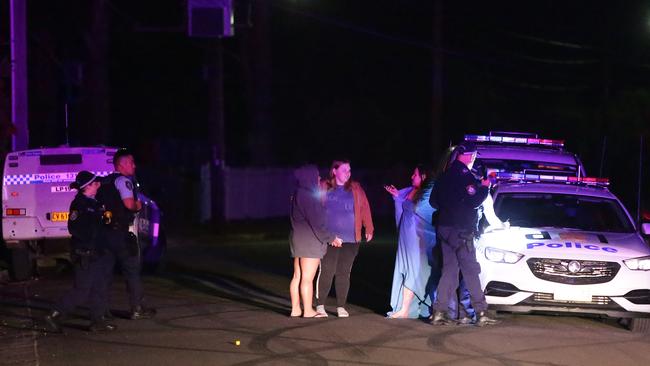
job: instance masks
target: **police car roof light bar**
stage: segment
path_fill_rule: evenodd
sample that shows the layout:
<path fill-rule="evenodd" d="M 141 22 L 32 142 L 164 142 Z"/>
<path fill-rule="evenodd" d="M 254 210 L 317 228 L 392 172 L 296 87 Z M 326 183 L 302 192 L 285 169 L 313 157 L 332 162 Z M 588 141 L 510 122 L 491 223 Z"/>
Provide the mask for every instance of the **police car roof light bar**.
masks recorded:
<path fill-rule="evenodd" d="M 560 148 L 564 146 L 564 140 L 543 139 L 537 138 L 502 136 L 474 135 L 465 135 L 464 140 L 474 142 L 484 142 L 507 143 L 515 144 L 532 145 L 538 145 L 550 147 L 560 147 Z"/>
<path fill-rule="evenodd" d="M 493 173 L 498 181 L 534 182 L 554 183 L 577 184 L 594 185 L 602 187 L 609 186 L 609 178 L 586 177 L 566 176 L 539 174 L 496 172 L 495 172 Z"/>
<path fill-rule="evenodd" d="M 490 131 L 488 136 L 508 136 L 513 137 L 534 138 L 539 138 L 538 134 L 534 133 L 524 132 L 502 131 Z"/>

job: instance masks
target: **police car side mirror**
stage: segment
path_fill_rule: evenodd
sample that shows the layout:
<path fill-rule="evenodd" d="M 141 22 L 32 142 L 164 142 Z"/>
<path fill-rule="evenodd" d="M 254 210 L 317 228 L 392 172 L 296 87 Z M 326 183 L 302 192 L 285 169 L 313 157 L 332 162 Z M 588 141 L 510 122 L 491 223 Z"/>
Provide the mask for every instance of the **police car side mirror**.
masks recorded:
<path fill-rule="evenodd" d="M 650 223 L 642 223 L 641 227 L 641 231 L 643 235 L 650 235 Z"/>

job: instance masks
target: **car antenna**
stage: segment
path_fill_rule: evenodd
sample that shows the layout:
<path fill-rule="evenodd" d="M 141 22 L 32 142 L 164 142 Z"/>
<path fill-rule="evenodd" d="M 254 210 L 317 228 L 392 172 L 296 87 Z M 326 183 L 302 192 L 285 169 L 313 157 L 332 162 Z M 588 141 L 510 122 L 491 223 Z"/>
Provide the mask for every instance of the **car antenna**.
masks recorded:
<path fill-rule="evenodd" d="M 581 166 L 579 163 L 578 168 L 578 181 L 580 181 L 581 175 Z"/>
<path fill-rule="evenodd" d="M 641 225 L 641 196 L 643 168 L 643 146 L 644 140 L 643 135 L 640 136 L 639 153 L 639 165 L 638 180 L 637 203 L 636 221 L 637 225 Z"/>
<path fill-rule="evenodd" d="M 603 175 L 603 170 L 606 153 L 607 143 L 607 136 L 604 136 L 603 138 L 601 154 L 601 158 L 599 172 L 599 177 L 602 177 Z"/>
<path fill-rule="evenodd" d="M 65 138 L 66 138 L 65 142 L 65 146 L 69 146 L 69 120 L 68 107 L 68 103 L 66 103 L 64 104 L 65 116 Z"/>

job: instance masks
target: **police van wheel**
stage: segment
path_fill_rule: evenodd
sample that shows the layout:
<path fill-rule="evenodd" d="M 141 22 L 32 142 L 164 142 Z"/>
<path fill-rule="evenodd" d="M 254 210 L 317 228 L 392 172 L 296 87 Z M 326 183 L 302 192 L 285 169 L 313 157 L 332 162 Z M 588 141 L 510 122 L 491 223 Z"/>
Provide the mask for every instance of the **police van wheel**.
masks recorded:
<path fill-rule="evenodd" d="M 12 279 L 16 281 L 23 281 L 31 279 L 34 274 L 35 270 L 35 261 L 32 257 L 29 248 L 25 247 L 19 247 L 10 249 L 10 274 Z"/>
<path fill-rule="evenodd" d="M 637 333 L 650 333 L 650 318 L 631 318 L 633 319 L 629 319 L 627 326 L 630 331 Z"/>

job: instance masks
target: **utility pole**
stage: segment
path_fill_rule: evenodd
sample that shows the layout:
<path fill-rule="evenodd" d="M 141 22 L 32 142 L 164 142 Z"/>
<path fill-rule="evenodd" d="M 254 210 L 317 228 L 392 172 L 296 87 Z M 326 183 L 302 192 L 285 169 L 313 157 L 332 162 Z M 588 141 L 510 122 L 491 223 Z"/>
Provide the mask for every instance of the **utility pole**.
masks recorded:
<path fill-rule="evenodd" d="M 110 120 L 110 100 L 108 76 L 109 13 L 106 4 L 107 0 L 93 0 L 91 10 L 91 25 L 87 45 L 89 51 L 88 74 L 86 86 L 86 94 L 90 96 L 88 105 L 89 117 L 86 122 L 84 130 L 86 135 L 90 137 L 90 141 L 84 141 L 85 143 L 94 144 L 105 144 L 108 140 Z"/>
<path fill-rule="evenodd" d="M 431 144 L 431 152 L 433 157 L 437 157 L 442 152 L 443 118 L 443 84 L 444 80 L 443 69 L 443 50 L 443 0 L 434 0 L 433 4 L 433 53 L 432 55 L 433 61 L 432 100 Z"/>
<path fill-rule="evenodd" d="M 207 88 L 209 104 L 208 115 L 208 137 L 210 153 L 207 172 L 209 172 L 210 185 L 205 195 L 209 204 L 209 209 L 205 206 L 205 213 L 209 213 L 210 217 L 204 216 L 202 211 L 202 218 L 219 222 L 225 221 L 226 206 L 225 201 L 226 192 L 225 185 L 225 145 L 224 96 L 223 86 L 224 82 L 223 51 L 222 37 L 230 37 L 234 35 L 233 23 L 232 0 L 188 0 L 188 35 L 205 39 L 207 82 Z"/>
<path fill-rule="evenodd" d="M 252 0 L 252 26 L 241 32 L 240 36 L 242 68 L 245 82 L 251 131 L 248 143 L 250 148 L 252 163 L 256 165 L 265 165 L 272 164 L 271 144 L 273 127 L 271 109 L 271 101 L 272 97 L 271 86 L 272 69 L 271 62 L 271 43 L 270 39 L 271 29 L 271 1 L 263 0 Z"/>
<path fill-rule="evenodd" d="M 12 150 L 23 150 L 29 148 L 28 106 L 27 61 L 26 22 L 27 0 L 10 0 L 10 20 L 11 68 L 11 119 L 16 128 L 15 133 L 12 138 Z"/>
<path fill-rule="evenodd" d="M 225 137 L 223 79 L 223 47 L 221 38 L 215 38 L 206 40 L 207 54 L 208 94 L 209 98 L 208 125 L 208 131 L 211 157 L 210 166 L 211 172 L 210 176 L 213 177 L 211 213 L 212 218 L 220 222 L 225 221 L 225 204 L 224 200 L 225 194 L 224 180 L 225 176 Z"/>

